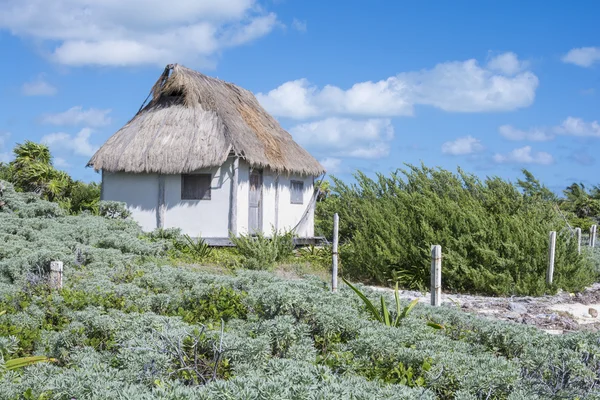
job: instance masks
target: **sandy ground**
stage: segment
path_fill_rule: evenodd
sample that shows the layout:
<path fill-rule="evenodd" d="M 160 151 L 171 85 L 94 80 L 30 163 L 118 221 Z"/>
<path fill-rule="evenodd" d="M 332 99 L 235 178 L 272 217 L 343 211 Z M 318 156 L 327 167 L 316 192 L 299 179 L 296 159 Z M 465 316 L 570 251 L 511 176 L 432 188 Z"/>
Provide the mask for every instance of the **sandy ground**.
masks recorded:
<path fill-rule="evenodd" d="M 600 331 L 600 282 L 593 285 L 581 293 L 573 294 L 563 292 L 553 296 L 533 297 L 490 297 L 443 293 L 441 300 L 442 306 L 460 307 L 463 311 L 493 318 L 503 320 L 535 326 L 551 334 L 559 334 L 583 330 L 595 332 Z M 421 302 L 430 302 L 430 294 L 414 291 L 399 291 L 400 298 L 411 299 L 419 298 Z M 372 286 L 368 286 L 372 289 L 380 291 L 392 291 L 392 289 Z"/>

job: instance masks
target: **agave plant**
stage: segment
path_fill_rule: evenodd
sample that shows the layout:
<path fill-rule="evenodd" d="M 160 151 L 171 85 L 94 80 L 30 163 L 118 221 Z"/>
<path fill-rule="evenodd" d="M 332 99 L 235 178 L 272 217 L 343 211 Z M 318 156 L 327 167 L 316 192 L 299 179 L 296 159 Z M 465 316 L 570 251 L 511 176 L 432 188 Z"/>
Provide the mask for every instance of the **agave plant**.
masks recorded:
<path fill-rule="evenodd" d="M 378 321 L 385 324 L 387 326 L 398 327 L 403 319 L 405 319 L 418 302 L 418 299 L 415 299 L 402 309 L 398 293 L 398 284 L 396 283 L 394 295 L 395 295 L 396 311 L 396 316 L 393 320 L 387 308 L 384 296 L 380 296 L 381 310 L 378 310 L 374 305 L 363 293 L 344 278 L 341 279 L 359 296 L 366 306 L 370 314 Z"/>

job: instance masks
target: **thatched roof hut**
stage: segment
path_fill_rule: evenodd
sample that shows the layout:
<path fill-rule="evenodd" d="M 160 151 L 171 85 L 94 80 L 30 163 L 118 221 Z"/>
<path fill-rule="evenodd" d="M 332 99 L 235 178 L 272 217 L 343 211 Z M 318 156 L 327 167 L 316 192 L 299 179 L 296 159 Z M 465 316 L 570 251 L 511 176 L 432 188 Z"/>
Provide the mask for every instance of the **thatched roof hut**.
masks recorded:
<path fill-rule="evenodd" d="M 203 168 L 221 166 L 232 153 L 256 168 L 267 167 L 277 173 L 318 176 L 325 172 L 323 166 L 293 140 L 291 135 L 282 128 L 277 121 L 264 110 L 252 93 L 234 84 L 210 77 L 177 64 L 167 66 L 152 89 L 152 99 L 123 127 L 112 136 L 94 155 L 87 165 L 97 170 L 116 172 L 174 174 L 187 173 Z"/>

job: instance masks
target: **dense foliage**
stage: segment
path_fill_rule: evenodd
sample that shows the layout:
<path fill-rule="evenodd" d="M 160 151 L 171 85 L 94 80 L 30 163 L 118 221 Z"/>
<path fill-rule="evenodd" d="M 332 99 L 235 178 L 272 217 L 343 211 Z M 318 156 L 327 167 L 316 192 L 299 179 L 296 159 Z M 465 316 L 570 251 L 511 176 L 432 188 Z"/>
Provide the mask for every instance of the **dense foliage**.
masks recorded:
<path fill-rule="evenodd" d="M 83 211 L 98 212 L 98 205 L 100 198 L 100 185 L 93 182 L 88 184 L 81 181 L 74 180 L 65 172 L 55 168 L 52 161 L 52 156 L 48 146 L 29 141 L 16 145 L 13 151 L 15 158 L 9 164 L 0 163 L 0 179 L 11 182 L 18 191 L 38 194 L 44 199 L 56 202 L 69 213 L 78 214 Z"/>
<path fill-rule="evenodd" d="M 355 184 L 347 184 L 334 178 L 331 193 L 326 200 L 319 203 L 317 215 L 322 232 L 331 232 L 332 215 L 336 212 L 340 214 L 340 239 L 344 245 L 341 249 L 344 276 L 386 284 L 398 282 L 404 287 L 425 288 L 429 285 L 430 251 L 431 245 L 440 244 L 443 250 L 443 285 L 446 290 L 495 294 L 525 294 L 540 295 L 560 288 L 571 291 L 579 290 L 593 282 L 596 276 L 591 259 L 586 253 L 579 257 L 572 233 L 554 202 L 548 199 L 548 192 L 531 177 L 521 183 L 525 190 L 499 178 L 489 178 L 484 181 L 461 171 L 456 174 L 440 169 L 410 166 L 407 170 L 401 170 L 388 176 L 379 174 L 374 180 L 359 172 Z M 548 263 L 548 233 L 553 230 L 558 231 L 553 287 L 545 285 L 545 275 Z"/>
<path fill-rule="evenodd" d="M 69 216 L 55 204 L 40 200 L 38 196 L 18 194 L 8 184 L 4 197 L 6 204 L 0 211 L 0 308 L 0 349 L 3 360 L 34 355 L 53 357 L 56 361 L 8 371 L 0 367 L 0 399 L 185 399 L 189 398 L 268 399 L 537 399 L 600 398 L 600 346 L 596 335 L 583 333 L 560 336 L 549 335 L 530 327 L 480 319 L 449 307 L 433 308 L 419 303 L 393 328 L 372 319 L 355 292 L 344 286 L 337 295 L 329 292 L 327 284 L 317 279 L 284 280 L 264 271 L 241 271 L 228 275 L 213 275 L 194 267 L 167 266 L 162 256 L 172 250 L 172 231 L 143 235 L 135 224 L 123 218 L 115 204 L 105 218 L 91 215 Z M 63 289 L 51 291 L 46 284 L 48 262 L 61 259 L 65 264 Z M 391 295 L 387 297 L 390 318 L 396 319 Z M 362 292 L 374 302 L 379 297 L 361 286 Z M 436 323 L 444 329 L 433 329 L 427 322 Z"/>

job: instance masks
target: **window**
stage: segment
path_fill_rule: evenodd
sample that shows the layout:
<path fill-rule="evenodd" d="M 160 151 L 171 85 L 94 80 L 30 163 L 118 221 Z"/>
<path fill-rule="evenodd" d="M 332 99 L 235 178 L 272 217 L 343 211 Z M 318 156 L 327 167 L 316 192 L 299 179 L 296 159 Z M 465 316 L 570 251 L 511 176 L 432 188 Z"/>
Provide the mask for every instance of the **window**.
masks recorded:
<path fill-rule="evenodd" d="M 303 204 L 303 198 L 304 182 L 300 181 L 293 181 L 292 179 L 291 184 L 291 204 Z"/>
<path fill-rule="evenodd" d="M 182 174 L 181 193 L 181 200 L 211 200 L 211 174 Z"/>

